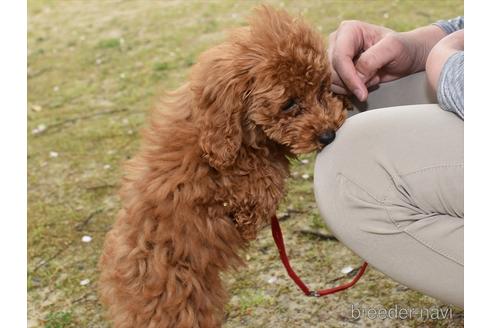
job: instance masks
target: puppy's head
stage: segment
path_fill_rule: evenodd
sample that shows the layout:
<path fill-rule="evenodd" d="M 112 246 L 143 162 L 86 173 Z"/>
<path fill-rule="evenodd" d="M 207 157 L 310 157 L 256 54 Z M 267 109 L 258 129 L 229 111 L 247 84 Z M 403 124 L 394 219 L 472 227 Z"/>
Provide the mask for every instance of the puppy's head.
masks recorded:
<path fill-rule="evenodd" d="M 330 72 L 326 48 L 322 36 L 301 20 L 292 18 L 284 11 L 276 11 L 265 5 L 257 9 L 248 27 L 235 30 L 231 35 L 228 41 L 203 53 L 193 71 L 191 84 L 201 122 L 200 143 L 206 157 L 213 166 L 220 169 L 233 164 L 241 145 L 255 146 L 267 140 L 281 145 L 293 154 L 307 153 L 319 149 L 333 141 L 336 131 L 346 119 L 346 107 L 343 101 L 330 92 Z"/>

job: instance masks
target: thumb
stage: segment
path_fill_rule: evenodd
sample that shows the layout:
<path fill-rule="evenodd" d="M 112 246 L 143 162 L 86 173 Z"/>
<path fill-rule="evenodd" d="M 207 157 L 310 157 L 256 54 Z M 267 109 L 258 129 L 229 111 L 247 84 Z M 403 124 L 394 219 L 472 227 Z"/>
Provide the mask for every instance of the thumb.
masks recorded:
<path fill-rule="evenodd" d="M 365 83 L 372 79 L 377 73 L 379 69 L 380 69 L 389 63 L 396 58 L 396 48 L 392 38 L 385 37 L 361 54 L 357 61 L 355 67 L 360 77 Z"/>

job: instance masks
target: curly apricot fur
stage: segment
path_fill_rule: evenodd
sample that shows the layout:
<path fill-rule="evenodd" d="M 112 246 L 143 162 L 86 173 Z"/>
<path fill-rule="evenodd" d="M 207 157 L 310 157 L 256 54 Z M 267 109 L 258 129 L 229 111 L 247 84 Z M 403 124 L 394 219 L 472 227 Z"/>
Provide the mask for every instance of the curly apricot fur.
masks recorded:
<path fill-rule="evenodd" d="M 153 108 L 148 127 L 144 130 L 141 148 L 134 158 L 128 162 L 120 193 L 123 206 L 111 230 L 107 235 L 101 261 L 100 294 L 115 327 L 198 327 L 205 328 L 222 326 L 224 306 L 228 298 L 220 278 L 220 272 L 239 267 L 243 263 L 238 253 L 254 240 L 259 229 L 267 225 L 284 193 L 284 182 L 288 175 L 289 157 L 321 149 L 318 136 L 328 129 L 335 130 L 346 120 L 346 105 L 328 90 L 330 79 L 326 47 L 321 36 L 301 20 L 291 18 L 287 13 L 263 6 L 258 9 L 247 27 L 234 30 L 227 41 L 203 53 L 192 70 L 189 82 L 166 97 Z M 286 103 L 296 104 L 287 111 L 284 107 Z"/>

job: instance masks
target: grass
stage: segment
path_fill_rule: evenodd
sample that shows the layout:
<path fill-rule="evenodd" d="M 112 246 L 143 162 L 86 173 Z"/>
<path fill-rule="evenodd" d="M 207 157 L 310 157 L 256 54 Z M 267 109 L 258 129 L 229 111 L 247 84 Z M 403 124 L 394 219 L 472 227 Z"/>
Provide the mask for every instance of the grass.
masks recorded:
<path fill-rule="evenodd" d="M 223 39 L 225 29 L 245 24 L 246 18 L 256 1 L 71 1 L 29 0 L 28 5 L 28 317 L 30 327 L 108 327 L 94 289 L 98 273 L 96 267 L 104 236 L 112 223 L 119 205 L 115 192 L 119 183 L 121 163 L 131 156 L 138 146 L 138 132 L 156 95 L 165 89 L 173 89 L 185 81 L 187 73 L 200 52 Z M 458 327 L 463 325 L 463 312 L 453 307 L 454 319 L 422 322 L 417 320 L 383 321 L 362 319 L 356 322 L 349 317 L 350 304 L 363 300 L 365 306 L 389 308 L 395 304 L 410 307 L 445 306 L 437 301 L 401 286 L 372 268 L 356 288 L 327 298 L 315 299 L 303 297 L 288 278 L 280 264 L 269 231 L 265 229 L 247 253 L 249 268 L 226 276 L 232 298 L 227 307 L 227 327 L 349 327 L 355 325 L 417 327 Z M 326 231 L 315 205 L 312 189 L 313 156 L 306 156 L 308 163 L 295 162 L 289 184 L 290 192 L 278 211 L 291 215 L 283 224 L 293 265 L 313 287 L 323 287 L 326 282 L 341 275 L 339 269 L 347 265 L 357 266 L 361 261 L 339 242 L 318 240 L 295 232 L 302 229 Z M 344 19 L 360 19 L 402 31 L 464 13 L 461 1 L 314 1 L 268 1 L 278 7 L 284 7 L 292 13 L 300 13 L 326 36 Z M 93 237 L 90 243 L 81 242 L 83 235 Z M 311 175 L 308 179 L 301 178 L 304 173 Z"/>
<path fill-rule="evenodd" d="M 58 312 L 54 313 L 49 313 L 46 318 L 45 325 L 46 328 L 60 328 L 69 326 L 72 322 L 72 314 L 69 312 Z"/>

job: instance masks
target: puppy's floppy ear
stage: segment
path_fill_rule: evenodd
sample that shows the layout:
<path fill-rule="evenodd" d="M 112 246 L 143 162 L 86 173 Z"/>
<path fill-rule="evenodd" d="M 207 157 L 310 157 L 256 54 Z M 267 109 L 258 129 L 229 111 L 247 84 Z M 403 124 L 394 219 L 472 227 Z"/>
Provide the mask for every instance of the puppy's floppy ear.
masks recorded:
<path fill-rule="evenodd" d="M 224 89 L 217 95 L 218 99 L 209 104 L 204 104 L 203 111 L 202 124 L 200 133 L 199 144 L 203 151 L 203 157 L 209 161 L 210 165 L 219 170 L 232 165 L 236 159 L 242 140 L 241 115 L 241 106 L 235 98 L 230 90 Z"/>
<path fill-rule="evenodd" d="M 244 110 L 244 95 L 247 85 L 246 72 L 240 69 L 237 60 L 233 55 L 229 45 L 222 45 L 205 52 L 200 58 L 192 73 L 192 90 L 194 91 L 200 132 L 199 144 L 203 152 L 203 157 L 208 160 L 211 166 L 219 170 L 226 168 L 234 163 L 242 143 L 242 128 L 241 124 Z"/>

